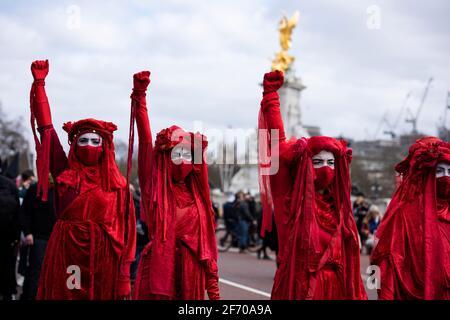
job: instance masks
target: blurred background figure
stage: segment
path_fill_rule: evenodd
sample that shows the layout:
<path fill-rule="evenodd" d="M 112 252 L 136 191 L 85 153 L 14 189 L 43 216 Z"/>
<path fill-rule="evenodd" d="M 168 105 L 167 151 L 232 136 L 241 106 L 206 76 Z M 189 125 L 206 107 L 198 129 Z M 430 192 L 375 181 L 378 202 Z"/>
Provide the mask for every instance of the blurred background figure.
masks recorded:
<path fill-rule="evenodd" d="M 365 243 L 367 239 L 367 234 L 363 232 L 362 228 L 363 226 L 363 221 L 368 212 L 370 206 L 369 204 L 365 199 L 365 195 L 361 192 L 360 192 L 356 194 L 356 198 L 353 204 L 353 213 L 355 220 L 357 228 L 361 243 L 361 251 L 365 244 Z"/>
<path fill-rule="evenodd" d="M 239 190 L 236 194 L 235 198 L 234 208 L 236 211 L 238 219 L 238 238 L 240 253 L 244 253 L 249 245 L 249 228 L 251 224 L 256 224 L 256 220 L 253 217 L 250 212 L 249 206 L 245 198 L 245 193 Z"/>
<path fill-rule="evenodd" d="M 381 213 L 378 207 L 372 204 L 369 208 L 368 212 L 364 218 L 362 224 L 362 232 L 364 235 L 366 240 L 365 242 L 366 254 L 370 255 L 374 246 L 375 240 L 375 232 L 377 229 L 381 219 Z"/>
<path fill-rule="evenodd" d="M 30 188 L 30 186 L 34 183 L 36 179 L 33 170 L 30 169 L 26 169 L 28 170 L 23 171 L 20 176 L 20 181 L 19 192 L 20 204 L 22 204 L 28 189 Z"/>
<path fill-rule="evenodd" d="M 262 254 L 262 259 L 268 260 L 272 260 L 271 259 L 267 252 L 267 248 L 268 248 L 276 253 L 276 256 L 278 256 L 278 243 L 276 225 L 274 215 L 272 217 L 272 229 L 270 232 L 266 232 L 263 238 L 262 239 L 262 245 L 257 252 L 257 258 L 260 259 Z M 260 235 L 262 223 L 262 214 L 258 219 L 258 227 L 257 234 Z"/>
<path fill-rule="evenodd" d="M 24 236 L 24 243 L 21 248 L 21 252 L 29 251 L 28 259 L 21 254 L 21 265 L 24 265 L 25 271 L 21 272 L 25 278 L 23 285 L 23 291 L 21 296 L 21 300 L 34 300 L 37 293 L 39 277 L 48 241 L 50 237 L 56 218 L 54 210 L 54 183 L 50 174 L 49 181 L 48 201 L 42 201 L 37 195 L 37 184 L 34 183 L 30 185 L 25 195 L 20 212 L 20 222 L 21 230 Z"/>
<path fill-rule="evenodd" d="M 20 238 L 20 246 L 18 247 L 19 251 L 19 257 L 18 272 L 21 277 L 18 278 L 18 284 L 22 287 L 28 264 L 29 254 L 29 245 L 26 244 L 25 234 L 21 231 Z M 27 192 L 30 187 L 36 180 L 33 170 L 27 169 L 21 173 L 19 180 L 19 190 L 18 190 L 20 205 L 22 205 Z"/>
<path fill-rule="evenodd" d="M 13 181 L 5 177 L 0 175 L 0 261 L 0 299 L 7 300 L 12 300 L 17 292 L 16 289 L 17 284 L 15 271 L 17 252 L 17 248 L 19 241 L 20 232 L 19 231 L 19 197 L 17 187 Z"/>
<path fill-rule="evenodd" d="M 236 198 L 231 192 L 227 193 L 228 197 L 227 200 L 223 205 L 223 218 L 226 230 L 225 235 L 219 239 L 222 248 L 225 244 L 231 235 L 232 241 L 232 246 L 237 245 L 238 229 L 239 225 L 238 222 L 238 218 L 237 211 L 234 206 Z"/>
<path fill-rule="evenodd" d="M 257 222 L 259 219 L 261 215 L 261 210 L 257 203 L 255 199 L 251 194 L 250 192 L 246 192 L 244 197 L 249 209 L 250 214 L 252 218 L 252 220 L 249 224 L 248 235 L 249 233 L 249 246 L 250 246 L 254 247 L 259 245 L 261 241 L 261 240 L 258 233 L 258 226 Z"/>

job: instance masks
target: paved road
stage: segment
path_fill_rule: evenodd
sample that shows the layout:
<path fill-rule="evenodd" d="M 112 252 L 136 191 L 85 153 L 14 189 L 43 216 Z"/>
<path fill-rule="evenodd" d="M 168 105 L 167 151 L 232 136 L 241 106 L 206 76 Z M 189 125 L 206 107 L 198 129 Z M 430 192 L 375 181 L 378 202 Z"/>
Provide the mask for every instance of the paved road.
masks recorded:
<path fill-rule="evenodd" d="M 258 260 L 255 254 L 248 253 L 244 254 L 240 254 L 236 252 L 219 253 L 219 275 L 221 279 L 220 284 L 221 295 L 222 299 L 245 300 L 253 299 L 256 300 L 266 300 L 270 298 L 270 293 L 272 288 L 276 265 L 274 261 L 264 260 Z M 367 280 L 366 270 L 369 264 L 369 260 L 367 255 L 361 255 L 361 273 L 365 285 Z M 366 290 L 370 300 L 377 299 L 376 290 Z"/>

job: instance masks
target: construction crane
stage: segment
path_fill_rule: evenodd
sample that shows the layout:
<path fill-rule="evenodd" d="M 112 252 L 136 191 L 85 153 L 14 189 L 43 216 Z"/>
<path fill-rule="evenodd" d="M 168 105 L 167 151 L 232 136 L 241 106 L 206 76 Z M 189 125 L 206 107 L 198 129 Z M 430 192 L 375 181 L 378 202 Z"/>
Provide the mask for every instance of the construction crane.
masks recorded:
<path fill-rule="evenodd" d="M 412 131 L 413 135 L 418 133 L 417 128 L 417 122 L 424 105 L 431 83 L 433 80 L 432 76 L 428 81 L 418 109 L 415 115 L 414 116 L 409 108 L 407 110 L 408 115 L 409 113 L 409 118 L 406 118 L 405 122 L 413 124 L 412 125 Z"/>
<path fill-rule="evenodd" d="M 447 93 L 447 99 L 446 108 L 445 108 L 443 120 L 442 125 L 444 127 L 446 127 L 447 112 L 449 108 L 450 110 L 450 88 Z"/>
<path fill-rule="evenodd" d="M 389 134 L 393 140 L 394 139 L 395 139 L 397 135 L 395 132 L 398 125 L 402 116 L 404 110 L 407 105 L 409 99 L 411 95 L 410 92 L 408 92 L 398 115 L 395 121 L 392 124 L 389 120 L 386 113 L 384 114 L 383 121 L 385 123 L 389 130 L 386 130 L 382 133 L 387 134 Z"/>

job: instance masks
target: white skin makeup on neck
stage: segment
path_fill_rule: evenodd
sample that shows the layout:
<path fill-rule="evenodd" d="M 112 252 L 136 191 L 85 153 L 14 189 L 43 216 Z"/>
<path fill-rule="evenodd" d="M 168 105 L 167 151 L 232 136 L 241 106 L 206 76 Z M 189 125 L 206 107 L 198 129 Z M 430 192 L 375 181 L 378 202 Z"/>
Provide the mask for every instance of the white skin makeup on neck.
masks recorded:
<path fill-rule="evenodd" d="M 78 147 L 79 146 L 85 146 L 100 147 L 102 144 L 102 138 L 99 134 L 91 132 L 90 132 L 82 134 L 78 139 L 77 142 Z"/>
<path fill-rule="evenodd" d="M 436 168 L 436 178 L 438 178 L 446 176 L 450 177 L 450 163 L 446 162 L 442 162 L 438 164 Z"/>
<path fill-rule="evenodd" d="M 174 147 L 171 153 L 171 158 L 173 163 L 176 164 L 180 164 L 182 161 L 187 162 L 191 162 L 192 160 L 192 154 L 190 148 L 189 148 L 185 146 L 177 146 L 175 147 Z"/>
<path fill-rule="evenodd" d="M 326 166 L 328 166 L 334 170 L 335 160 L 334 154 L 328 151 L 322 150 L 322 151 L 312 157 L 313 167 L 316 168 L 320 168 Z"/>

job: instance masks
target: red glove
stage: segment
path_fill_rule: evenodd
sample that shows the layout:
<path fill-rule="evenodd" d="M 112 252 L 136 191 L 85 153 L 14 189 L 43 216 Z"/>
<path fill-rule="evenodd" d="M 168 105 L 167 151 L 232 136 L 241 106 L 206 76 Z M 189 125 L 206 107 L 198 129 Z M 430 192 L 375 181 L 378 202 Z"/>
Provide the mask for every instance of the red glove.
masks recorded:
<path fill-rule="evenodd" d="M 31 94 L 32 105 L 31 106 L 33 114 L 35 117 L 37 122 L 38 128 L 46 127 L 52 124 L 52 121 L 49 103 L 44 87 L 45 83 L 45 79 L 48 74 L 49 70 L 49 64 L 48 60 L 35 60 L 31 65 L 31 70 L 34 80 L 32 87 Z"/>
<path fill-rule="evenodd" d="M 264 94 L 269 94 L 267 93 L 275 92 L 284 85 L 284 76 L 282 72 L 277 70 L 265 74 L 263 82 Z"/>
<path fill-rule="evenodd" d="M 148 71 L 144 71 L 134 74 L 133 79 L 133 91 L 136 92 L 144 92 L 148 89 L 147 88 L 150 83 L 150 72 Z"/>
<path fill-rule="evenodd" d="M 45 80 L 46 77 L 49 71 L 49 65 L 48 60 L 37 60 L 32 63 L 31 68 L 32 74 L 35 81 L 44 80 Z"/>

